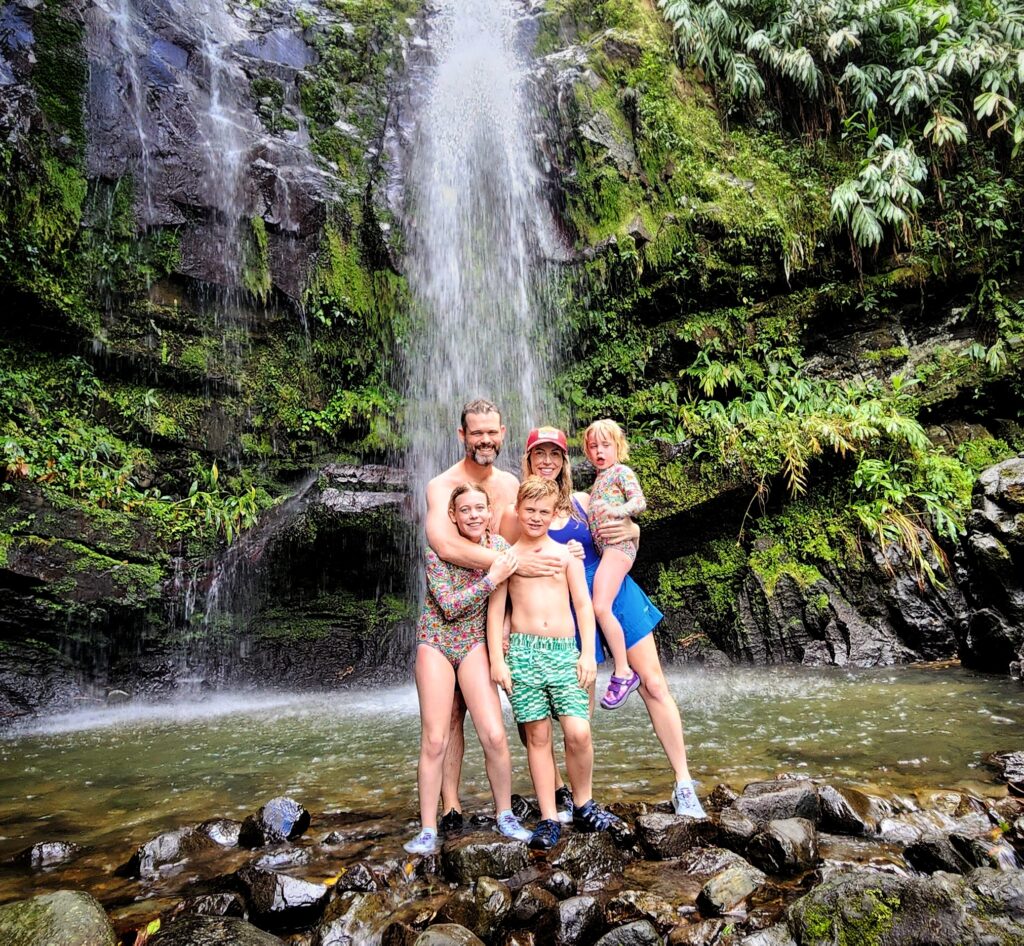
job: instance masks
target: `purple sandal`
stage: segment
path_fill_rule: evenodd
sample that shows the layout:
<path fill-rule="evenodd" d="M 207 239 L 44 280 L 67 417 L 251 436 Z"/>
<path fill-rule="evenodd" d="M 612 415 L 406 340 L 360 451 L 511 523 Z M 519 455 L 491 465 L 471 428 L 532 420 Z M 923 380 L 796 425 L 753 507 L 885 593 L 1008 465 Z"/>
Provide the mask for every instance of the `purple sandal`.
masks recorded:
<path fill-rule="evenodd" d="M 606 692 L 600 703 L 603 709 L 616 709 L 622 706 L 630 694 L 639 687 L 641 681 L 638 673 L 634 671 L 630 678 L 622 678 L 612 675 Z"/>

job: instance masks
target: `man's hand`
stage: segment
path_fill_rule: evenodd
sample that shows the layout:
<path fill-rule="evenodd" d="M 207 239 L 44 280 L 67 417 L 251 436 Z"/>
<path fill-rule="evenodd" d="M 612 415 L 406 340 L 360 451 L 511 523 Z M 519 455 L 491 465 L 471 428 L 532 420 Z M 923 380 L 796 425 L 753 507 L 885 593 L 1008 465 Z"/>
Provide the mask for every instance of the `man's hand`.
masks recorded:
<path fill-rule="evenodd" d="M 512 683 L 508 666 L 503 656 L 491 661 L 491 678 L 492 682 L 503 689 L 509 695 L 512 691 Z"/>
<path fill-rule="evenodd" d="M 601 541 L 608 545 L 612 545 L 630 541 L 637 541 L 639 537 L 639 528 L 629 517 L 619 519 L 604 519 L 597 525 L 596 532 Z"/>
<path fill-rule="evenodd" d="M 588 657 L 581 654 L 577 662 L 577 676 L 579 684 L 583 689 L 589 689 L 596 682 L 596 659 L 592 656 Z"/>
<path fill-rule="evenodd" d="M 564 562 L 558 554 L 552 553 L 520 553 L 516 574 L 522 577 L 533 578 L 550 577 L 558 574 L 564 567 Z"/>

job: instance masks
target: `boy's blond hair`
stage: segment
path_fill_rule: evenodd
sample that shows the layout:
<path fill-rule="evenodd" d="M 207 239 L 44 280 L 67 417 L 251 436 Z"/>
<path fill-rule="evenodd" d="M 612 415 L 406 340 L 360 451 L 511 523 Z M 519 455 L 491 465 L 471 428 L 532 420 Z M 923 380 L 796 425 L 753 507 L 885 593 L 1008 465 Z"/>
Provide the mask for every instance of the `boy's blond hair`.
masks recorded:
<path fill-rule="evenodd" d="M 587 442 L 592 436 L 603 435 L 616 445 L 617 458 L 620 463 L 624 463 L 629 457 L 629 446 L 625 434 L 617 422 L 609 418 L 604 418 L 593 422 L 586 429 L 583 436 L 583 443 L 585 451 Z"/>
<path fill-rule="evenodd" d="M 559 495 L 559 488 L 555 481 L 532 475 L 526 478 L 521 485 L 517 495 L 517 506 L 525 501 L 552 498 L 557 506 Z"/>

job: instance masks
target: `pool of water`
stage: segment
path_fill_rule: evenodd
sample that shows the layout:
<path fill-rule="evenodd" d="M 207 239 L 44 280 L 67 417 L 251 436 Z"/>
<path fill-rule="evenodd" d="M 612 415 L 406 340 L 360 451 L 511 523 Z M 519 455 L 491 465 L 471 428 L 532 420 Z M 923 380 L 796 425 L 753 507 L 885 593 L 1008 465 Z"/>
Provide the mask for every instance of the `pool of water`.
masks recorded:
<path fill-rule="evenodd" d="M 130 704 L 34 721 L 0 737 L 0 860 L 39 840 L 68 839 L 90 848 L 77 879 L 84 885 L 125 861 L 137 845 L 162 830 L 215 816 L 242 817 L 276 794 L 291 794 L 316 814 L 356 811 L 394 823 L 400 831 L 416 817 L 415 767 L 418 749 L 418 704 L 414 687 L 295 695 L 241 693 L 153 705 Z M 707 791 L 720 781 L 739 788 L 749 781 L 782 773 L 799 773 L 885 792 L 908 792 L 916 788 L 953 788 L 991 796 L 1004 791 L 980 760 L 990 751 L 1024 747 L 1024 689 L 1011 681 L 944 665 L 873 670 L 737 669 L 725 671 L 683 670 L 669 677 L 684 717 L 692 770 Z M 639 698 L 615 712 L 598 710 L 595 719 L 595 795 L 603 801 L 668 798 L 671 775 Z M 469 731 L 463 793 L 468 810 L 489 807 L 480 748 Z M 0 902 L 24 894 L 31 880 L 18 872 L 0 871 Z M 513 744 L 516 792 L 531 793 L 523 749 Z M 105 887 L 115 899 L 130 888 Z"/>

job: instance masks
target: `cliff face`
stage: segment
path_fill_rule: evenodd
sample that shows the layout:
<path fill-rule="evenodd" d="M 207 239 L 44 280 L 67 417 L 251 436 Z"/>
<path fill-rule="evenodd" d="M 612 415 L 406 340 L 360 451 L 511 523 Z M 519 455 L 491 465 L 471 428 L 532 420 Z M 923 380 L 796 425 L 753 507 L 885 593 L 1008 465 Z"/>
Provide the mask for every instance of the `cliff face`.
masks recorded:
<path fill-rule="evenodd" d="M 235 4 L 216 14 L 184 0 L 146 3 L 20 0 L 0 10 L 0 160 L 0 298 L 8 315 L 0 329 L 0 632 L 7 642 L 29 638 L 55 673 L 64 658 L 110 685 L 166 678 L 182 652 L 201 655 L 212 641 L 255 635 L 257 654 L 298 639 L 293 660 L 325 679 L 404 659 L 405 586 L 399 485 L 366 475 L 308 474 L 337 458 L 358 464 L 384 459 L 401 440 L 393 363 L 409 318 L 400 228 L 391 211 L 403 190 L 393 158 L 414 101 L 401 86 L 416 0 Z M 726 123 L 700 76 L 679 70 L 669 28 L 648 0 L 550 0 L 523 10 L 538 21 L 536 86 L 548 112 L 548 132 L 539 145 L 572 260 L 559 260 L 568 349 L 557 393 L 581 423 L 607 413 L 625 421 L 651 502 L 637 575 L 668 613 L 661 642 L 684 656 L 718 659 L 871 664 L 954 654 L 968 611 L 947 565 L 977 472 L 1021 449 L 1019 360 L 1011 344 L 996 357 L 986 306 L 1016 307 L 1018 272 L 1009 237 L 979 224 L 992 183 L 989 165 L 961 169 L 949 182 L 950 203 L 924 228 L 947 242 L 892 249 L 855 268 L 847 236 L 830 220 L 830 191 L 857 160 L 838 143 Z M 249 528 L 256 567 L 224 581 L 224 547 Z M 1003 218 L 1019 226 L 1016 179 L 1009 176 Z M 269 660 L 252 659 L 249 677 L 273 679 Z"/>

